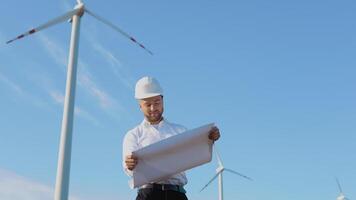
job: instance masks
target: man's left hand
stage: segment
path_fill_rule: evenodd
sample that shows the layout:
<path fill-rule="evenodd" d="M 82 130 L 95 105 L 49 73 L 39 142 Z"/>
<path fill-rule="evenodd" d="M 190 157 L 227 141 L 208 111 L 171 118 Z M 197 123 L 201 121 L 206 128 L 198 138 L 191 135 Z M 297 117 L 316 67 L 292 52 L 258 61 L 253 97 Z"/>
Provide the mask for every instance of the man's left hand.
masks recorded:
<path fill-rule="evenodd" d="M 220 138 L 220 134 L 219 130 L 215 125 L 209 132 L 209 139 L 213 140 L 214 141 L 218 140 Z"/>

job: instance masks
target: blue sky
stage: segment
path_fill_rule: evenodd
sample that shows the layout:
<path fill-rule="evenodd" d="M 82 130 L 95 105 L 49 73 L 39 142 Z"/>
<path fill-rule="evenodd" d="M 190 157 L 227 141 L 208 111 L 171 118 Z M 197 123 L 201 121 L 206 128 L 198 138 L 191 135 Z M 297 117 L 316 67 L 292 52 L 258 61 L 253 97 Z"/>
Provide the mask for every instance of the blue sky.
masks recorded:
<path fill-rule="evenodd" d="M 356 197 L 356 81 L 355 77 L 356 71 L 356 3 L 350 0 L 340 1 L 280 1 L 181 1 L 177 2 L 157 1 L 100 1 L 86 0 L 85 4 L 91 10 L 129 32 L 154 52 L 153 57 L 90 16 L 85 14 L 82 19 L 72 156 L 70 191 L 72 200 L 89 200 L 100 199 L 115 200 L 134 199 L 136 191 L 128 188 L 128 178 L 123 172 L 121 166 L 122 140 L 126 131 L 142 121 L 142 116 L 133 97 L 135 81 L 145 75 L 154 76 L 160 81 L 165 91 L 165 116 L 168 120 L 193 128 L 209 122 L 216 122 L 223 135 L 217 144 L 225 166 L 254 178 L 251 182 L 226 173 L 224 177 L 225 198 L 251 200 L 264 199 L 289 200 L 312 199 L 319 200 L 336 199 L 338 192 L 334 177 L 339 177 L 345 193 L 351 199 Z M 66 22 L 9 45 L 3 44 L 8 40 L 32 27 L 39 25 L 71 9 L 75 4 L 74 0 L 45 1 L 3 0 L 0 9 L 0 42 L 0 92 L 0 199 L 20 200 L 25 199 L 47 200 L 53 197 L 66 75 L 66 67 L 71 24 Z M 217 181 L 202 192 L 198 192 L 214 174 L 217 163 L 214 157 L 213 162 L 188 171 L 188 198 L 196 200 L 217 199 Z"/>

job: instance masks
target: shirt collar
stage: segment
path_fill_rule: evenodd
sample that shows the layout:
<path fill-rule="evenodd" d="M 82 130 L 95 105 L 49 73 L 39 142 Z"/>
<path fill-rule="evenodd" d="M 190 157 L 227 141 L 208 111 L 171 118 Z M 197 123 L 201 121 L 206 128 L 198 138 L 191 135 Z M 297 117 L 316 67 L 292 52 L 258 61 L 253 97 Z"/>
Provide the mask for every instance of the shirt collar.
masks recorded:
<path fill-rule="evenodd" d="M 161 127 L 168 122 L 167 121 L 163 116 L 162 119 L 158 124 L 154 124 L 157 125 L 159 127 Z M 151 122 L 148 122 L 146 118 L 144 118 L 141 124 L 145 126 L 154 126 L 149 123 Z"/>

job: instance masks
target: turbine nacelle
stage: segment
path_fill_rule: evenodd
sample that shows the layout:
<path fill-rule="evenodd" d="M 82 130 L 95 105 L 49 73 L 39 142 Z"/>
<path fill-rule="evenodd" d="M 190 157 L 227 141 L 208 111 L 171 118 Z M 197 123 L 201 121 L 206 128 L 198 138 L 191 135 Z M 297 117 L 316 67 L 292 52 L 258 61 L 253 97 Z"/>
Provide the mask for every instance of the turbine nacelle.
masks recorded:
<path fill-rule="evenodd" d="M 342 194 L 340 194 L 337 198 L 337 200 L 345 200 L 346 199 L 344 195 Z"/>
<path fill-rule="evenodd" d="M 216 170 L 217 173 L 222 173 L 225 168 L 223 166 L 219 166 Z"/>
<path fill-rule="evenodd" d="M 343 191 L 340 183 L 338 179 L 339 178 L 335 178 L 336 181 L 340 192 L 339 197 L 338 195 L 337 200 L 351 200 L 347 198 L 346 198 L 344 194 L 343 195 Z"/>
<path fill-rule="evenodd" d="M 84 3 L 81 2 L 74 6 L 74 9 L 78 9 L 78 12 L 76 14 L 81 17 L 81 15 L 82 17 L 85 11 L 84 7 Z"/>

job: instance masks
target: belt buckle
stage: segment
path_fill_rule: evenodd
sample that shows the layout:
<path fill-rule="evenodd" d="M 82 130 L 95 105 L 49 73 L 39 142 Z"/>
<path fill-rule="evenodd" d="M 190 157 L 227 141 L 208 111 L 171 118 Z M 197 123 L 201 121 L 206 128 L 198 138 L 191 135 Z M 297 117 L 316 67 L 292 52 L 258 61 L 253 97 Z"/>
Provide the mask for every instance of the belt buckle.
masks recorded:
<path fill-rule="evenodd" d="M 172 187 L 174 185 L 166 184 L 162 184 L 161 183 L 160 188 L 162 191 L 170 190 L 174 190 L 176 188 Z"/>

